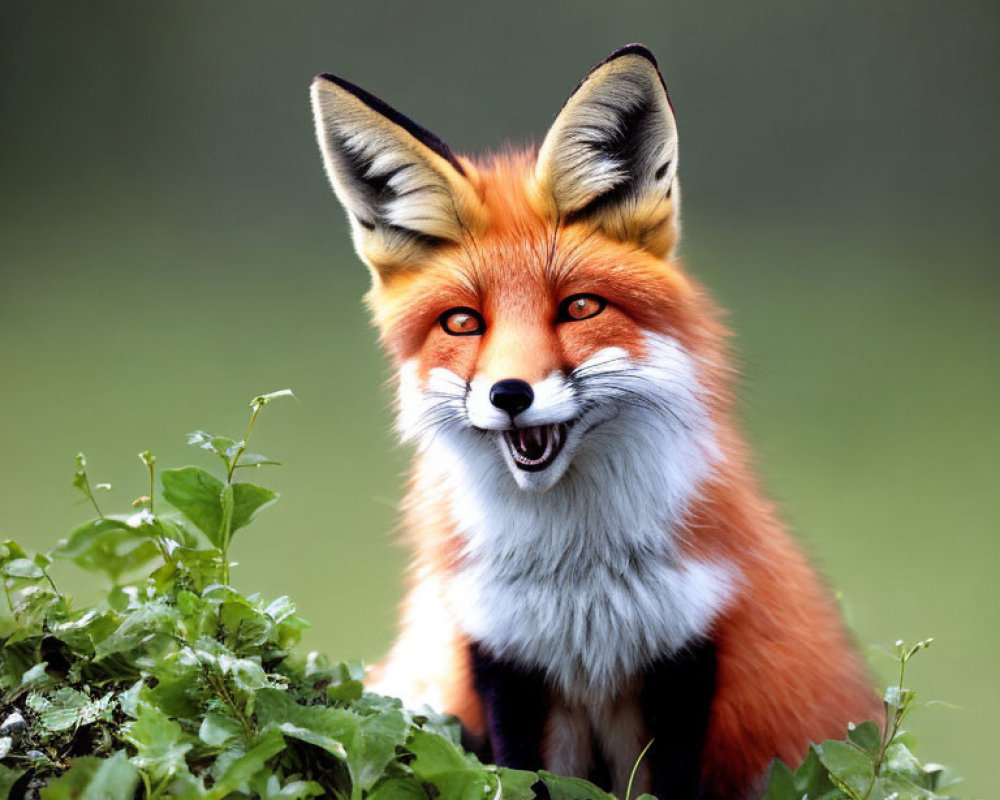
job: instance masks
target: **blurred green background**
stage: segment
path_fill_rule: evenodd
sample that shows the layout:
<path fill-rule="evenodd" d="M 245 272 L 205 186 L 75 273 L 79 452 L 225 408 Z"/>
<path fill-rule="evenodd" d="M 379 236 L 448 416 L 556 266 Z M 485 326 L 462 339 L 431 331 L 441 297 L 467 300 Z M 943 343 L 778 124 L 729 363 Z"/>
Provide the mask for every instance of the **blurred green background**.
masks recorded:
<path fill-rule="evenodd" d="M 96 480 L 112 480 L 119 509 L 144 490 L 137 452 L 150 447 L 165 466 L 208 459 L 184 446 L 184 433 L 195 428 L 239 435 L 252 395 L 289 386 L 300 399 L 267 408 L 255 447 L 286 462 L 260 478 L 282 491 L 283 501 L 235 543 L 240 587 L 293 595 L 313 624 L 306 643 L 340 657 L 376 658 L 391 641 L 406 555 L 394 542 L 394 512 L 408 455 L 392 442 L 386 369 L 359 301 L 368 279 L 351 251 L 345 221 L 322 176 L 307 103 L 308 82 L 317 71 L 333 71 L 361 84 L 467 152 L 540 137 L 564 98 L 590 66 L 619 44 L 641 39 L 659 56 L 680 120 L 687 264 L 729 309 L 745 374 L 742 410 L 768 486 L 798 535 L 839 590 L 860 640 L 869 646 L 933 635 L 939 642 L 911 671 L 919 693 L 963 708 L 922 710 L 913 721 L 925 757 L 951 764 L 967 777 L 964 796 L 995 794 L 1000 645 L 1000 460 L 1000 295 L 997 186 L 1000 119 L 1000 6 L 994 2 L 558 2 L 554 3 L 150 2 L 29 3 L 0 5 L 0 510 L 0 533 L 45 548 L 86 515 L 69 484 L 73 454 L 86 451 Z M 891 662 L 873 654 L 874 668 L 887 677 Z"/>

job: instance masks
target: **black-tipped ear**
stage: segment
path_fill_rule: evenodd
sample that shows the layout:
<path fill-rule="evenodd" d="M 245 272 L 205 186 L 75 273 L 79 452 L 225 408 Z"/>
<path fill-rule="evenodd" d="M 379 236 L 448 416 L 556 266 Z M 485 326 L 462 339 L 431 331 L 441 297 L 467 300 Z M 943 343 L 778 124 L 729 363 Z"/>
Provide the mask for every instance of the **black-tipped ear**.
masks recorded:
<path fill-rule="evenodd" d="M 615 51 L 593 69 L 569 97 L 543 141 L 536 165 L 536 185 L 551 198 L 560 217 L 571 220 L 590 217 L 619 238 L 638 239 L 642 245 L 666 254 L 676 238 L 678 191 L 676 183 L 678 144 L 676 124 L 667 91 L 652 53 L 644 45 L 632 44 Z"/>
<path fill-rule="evenodd" d="M 476 219 L 480 206 L 464 167 L 443 141 L 368 92 L 336 76 L 322 74 L 314 80 L 311 93 L 317 134 L 328 177 L 336 194 L 348 212 L 358 253 L 378 272 L 403 264 L 422 249 L 443 241 L 458 242 L 467 223 Z"/>

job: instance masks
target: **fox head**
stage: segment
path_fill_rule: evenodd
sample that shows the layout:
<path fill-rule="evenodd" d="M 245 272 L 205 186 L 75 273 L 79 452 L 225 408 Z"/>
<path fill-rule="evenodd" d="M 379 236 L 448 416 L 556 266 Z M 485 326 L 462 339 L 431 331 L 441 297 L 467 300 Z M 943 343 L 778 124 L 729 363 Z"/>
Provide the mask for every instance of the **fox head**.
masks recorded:
<path fill-rule="evenodd" d="M 399 428 L 445 465 L 489 476 L 505 489 L 543 493 L 580 475 L 644 473 L 663 483 L 664 502 L 706 474 L 714 451 L 713 407 L 718 397 L 720 331 L 712 307 L 673 259 L 679 232 L 678 136 L 672 106 L 654 57 L 644 46 L 628 44 L 597 65 L 569 96 L 538 149 L 472 160 L 456 155 L 438 138 L 370 94 L 339 77 L 317 76 L 311 89 L 317 134 L 330 183 L 348 214 L 356 250 L 371 272 L 373 283 L 368 299 L 383 341 L 400 371 Z"/>

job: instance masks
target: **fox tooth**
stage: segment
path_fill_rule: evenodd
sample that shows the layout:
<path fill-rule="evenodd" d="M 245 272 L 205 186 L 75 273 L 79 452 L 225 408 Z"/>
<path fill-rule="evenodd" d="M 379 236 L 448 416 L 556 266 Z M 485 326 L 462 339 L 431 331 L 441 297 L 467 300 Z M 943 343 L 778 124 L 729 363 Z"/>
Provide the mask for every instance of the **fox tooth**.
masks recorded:
<path fill-rule="evenodd" d="M 534 441 L 534 444 L 539 446 L 543 445 L 543 436 L 546 432 L 541 426 L 536 426 L 529 429 L 531 437 Z"/>

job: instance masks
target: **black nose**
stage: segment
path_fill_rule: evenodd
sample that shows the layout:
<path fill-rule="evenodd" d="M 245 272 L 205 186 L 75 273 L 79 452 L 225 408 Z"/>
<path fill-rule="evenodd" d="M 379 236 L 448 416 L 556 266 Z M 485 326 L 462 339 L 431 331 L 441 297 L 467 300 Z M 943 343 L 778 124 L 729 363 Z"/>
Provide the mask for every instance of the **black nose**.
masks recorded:
<path fill-rule="evenodd" d="M 496 382 L 490 389 L 490 401 L 496 407 L 508 413 L 512 419 L 531 405 L 534 395 L 531 386 L 525 381 L 518 379 L 507 379 Z"/>

